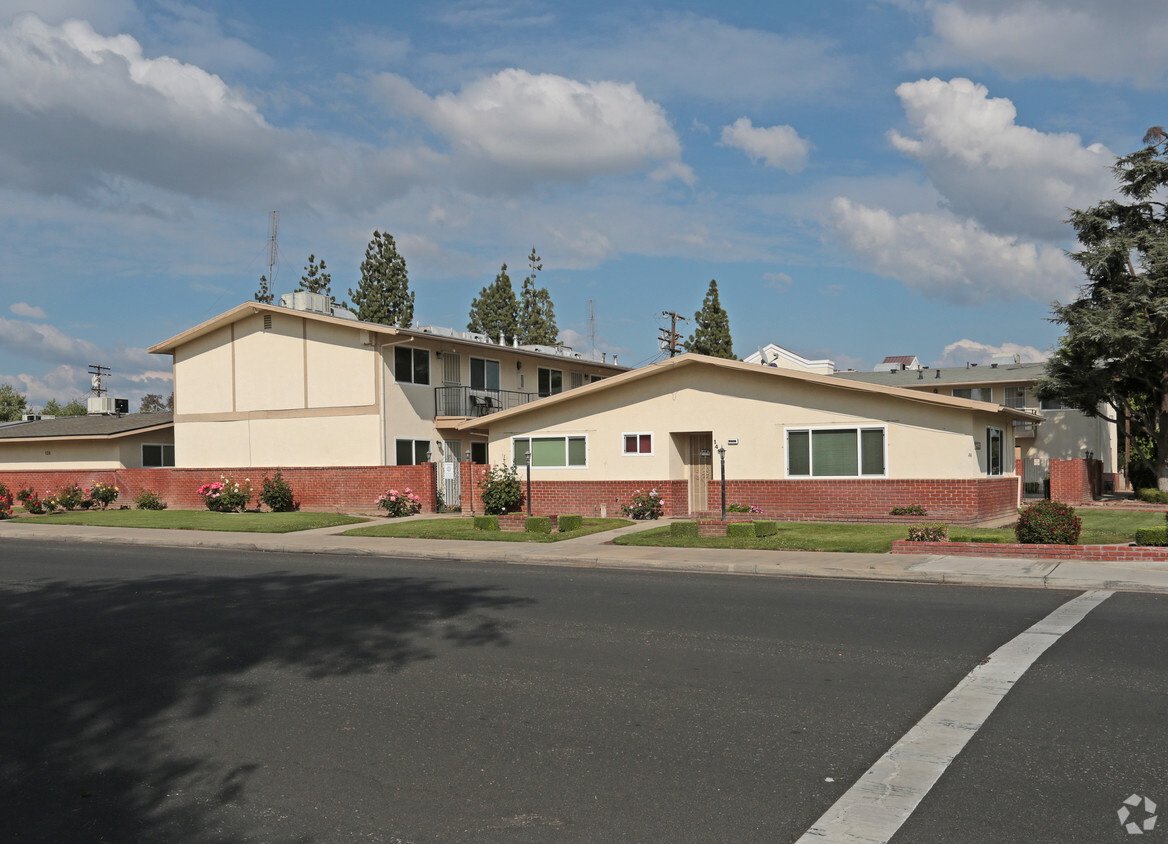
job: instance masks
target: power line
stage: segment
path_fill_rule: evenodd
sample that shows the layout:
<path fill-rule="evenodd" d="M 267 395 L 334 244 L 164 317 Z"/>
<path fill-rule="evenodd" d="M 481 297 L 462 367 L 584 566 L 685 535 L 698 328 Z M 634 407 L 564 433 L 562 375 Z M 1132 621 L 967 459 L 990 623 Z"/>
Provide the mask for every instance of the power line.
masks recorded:
<path fill-rule="evenodd" d="M 663 327 L 659 329 L 659 340 L 662 350 L 668 350 L 670 359 L 677 355 L 677 347 L 681 337 L 676 331 L 676 326 L 679 319 L 688 323 L 688 318 L 671 311 L 663 311 L 662 316 L 670 317 L 670 325 L 669 330 Z"/>

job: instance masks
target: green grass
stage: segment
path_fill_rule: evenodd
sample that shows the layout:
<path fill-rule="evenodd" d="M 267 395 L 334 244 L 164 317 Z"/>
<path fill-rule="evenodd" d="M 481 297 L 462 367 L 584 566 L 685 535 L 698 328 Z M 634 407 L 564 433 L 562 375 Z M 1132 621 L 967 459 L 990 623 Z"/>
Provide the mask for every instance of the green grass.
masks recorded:
<path fill-rule="evenodd" d="M 614 544 L 637 546 L 687 547 L 774 550 L 795 550 L 882 553 L 890 551 L 892 541 L 907 537 L 907 525 L 837 523 L 780 523 L 778 533 L 764 538 L 711 537 L 701 538 L 671 537 L 667 526 L 614 538 Z M 1115 511 L 1111 510 L 1076 510 L 1083 523 L 1079 544 L 1122 544 L 1134 541 L 1136 529 L 1165 526 L 1164 514 L 1157 512 Z M 965 541 L 976 541 L 980 537 L 998 537 L 1000 541 L 1015 542 L 1012 526 L 998 529 L 957 527 L 951 528 L 951 535 L 965 537 Z"/>
<path fill-rule="evenodd" d="M 441 518 L 437 519 L 423 519 L 403 522 L 391 521 L 346 531 L 345 536 L 363 536 L 488 541 L 529 542 L 555 542 L 626 526 L 633 523 L 623 519 L 584 519 L 583 529 L 561 533 L 541 534 L 521 532 L 475 530 L 472 518 Z"/>
<path fill-rule="evenodd" d="M 206 510 L 165 510 L 159 511 L 137 510 L 89 510 L 37 516 L 20 516 L 21 523 L 80 525 L 131 528 L 149 528 L 183 530 L 203 530 L 262 533 L 283 533 L 364 522 L 366 519 L 338 514 L 308 512 L 262 513 L 219 513 Z"/>

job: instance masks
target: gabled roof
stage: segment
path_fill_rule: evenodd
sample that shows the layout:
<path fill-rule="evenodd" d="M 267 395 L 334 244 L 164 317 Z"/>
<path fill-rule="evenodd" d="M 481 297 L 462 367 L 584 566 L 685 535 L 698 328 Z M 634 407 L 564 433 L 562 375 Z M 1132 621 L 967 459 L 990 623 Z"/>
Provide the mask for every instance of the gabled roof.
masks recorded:
<path fill-rule="evenodd" d="M 26 422 L 0 427 L 0 441 L 13 441 L 55 439 L 110 439 L 158 430 L 173 428 L 173 413 L 169 411 L 162 412 L 127 414 L 122 416 L 102 415 L 63 417 Z"/>
<path fill-rule="evenodd" d="M 690 353 L 682 355 L 643 367 L 483 417 L 476 417 L 459 424 L 458 430 L 479 429 L 535 411 L 560 404 L 584 400 L 597 393 L 635 382 L 660 376 L 666 372 L 691 368 L 708 368 L 747 373 L 756 378 L 778 378 L 817 384 L 828 388 L 864 394 L 879 394 L 906 401 L 946 407 L 1004 413 L 1012 417 L 1030 422 L 1043 421 L 1041 415 L 990 403 L 839 378 L 835 375 L 821 375 L 797 370 L 768 367 Z"/>
<path fill-rule="evenodd" d="M 569 362 L 607 369 L 613 372 L 627 372 L 627 367 L 583 357 L 573 357 L 521 347 L 485 343 L 460 337 L 434 333 L 419 329 L 403 328 L 339 317 L 317 312 L 288 308 L 257 302 L 247 302 L 233 308 L 148 348 L 148 352 L 156 354 L 172 354 L 176 348 L 200 337 L 252 315 L 264 313 L 288 315 L 357 330 L 364 330 L 383 337 L 385 343 L 408 342 L 420 339 L 436 340 L 469 349 L 503 351 L 555 361 L 564 364 Z"/>

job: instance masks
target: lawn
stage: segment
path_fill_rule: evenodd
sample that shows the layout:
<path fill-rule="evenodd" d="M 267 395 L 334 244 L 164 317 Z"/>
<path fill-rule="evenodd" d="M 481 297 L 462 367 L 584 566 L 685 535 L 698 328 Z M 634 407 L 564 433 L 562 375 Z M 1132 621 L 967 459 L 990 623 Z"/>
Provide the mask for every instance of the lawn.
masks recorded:
<path fill-rule="evenodd" d="M 404 521 L 390 521 L 346 531 L 345 536 L 362 536 L 464 540 L 523 542 L 555 542 L 619 528 L 632 524 L 629 520 L 611 518 L 607 519 L 585 518 L 583 529 L 561 533 L 541 534 L 522 532 L 488 531 L 474 529 L 472 518 L 439 518 Z"/>
<path fill-rule="evenodd" d="M 270 533 L 285 533 L 333 526 L 362 523 L 367 519 L 339 514 L 310 512 L 258 513 L 221 513 L 204 510 L 89 510 L 37 516 L 20 516 L 20 522 L 34 524 L 58 524 L 134 528 L 145 528 Z"/>
<path fill-rule="evenodd" d="M 774 550 L 794 550 L 887 553 L 894 540 L 907 538 L 907 525 L 836 523 L 780 523 L 778 534 L 763 538 L 712 537 L 700 538 L 671 537 L 667 526 L 614 538 L 614 544 L 636 546 L 690 547 Z M 1165 516 L 1158 512 L 1147 512 L 1081 509 L 1077 511 L 1083 523 L 1079 544 L 1121 544 L 1134 541 L 1136 529 L 1165 526 Z M 1016 541 L 1012 528 L 985 528 L 951 527 L 951 538 L 969 541 L 984 539 L 1011 542 Z"/>

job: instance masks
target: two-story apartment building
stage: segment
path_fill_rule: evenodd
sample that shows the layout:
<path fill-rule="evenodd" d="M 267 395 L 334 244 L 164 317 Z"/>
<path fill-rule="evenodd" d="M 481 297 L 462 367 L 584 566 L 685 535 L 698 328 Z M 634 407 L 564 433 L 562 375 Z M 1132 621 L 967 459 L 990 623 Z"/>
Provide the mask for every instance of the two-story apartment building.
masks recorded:
<path fill-rule="evenodd" d="M 379 466 L 442 462 L 487 461 L 486 439 L 457 431 L 459 423 L 564 391 L 626 370 L 602 354 L 594 357 L 560 346 L 520 346 L 513 340 L 430 326 L 402 328 L 357 321 L 351 313 L 330 307 L 323 295 L 298 293 L 284 298 L 287 307 L 249 301 L 151 347 L 149 352 L 172 355 L 175 388 L 174 445 L 176 467 L 327 466 Z"/>

